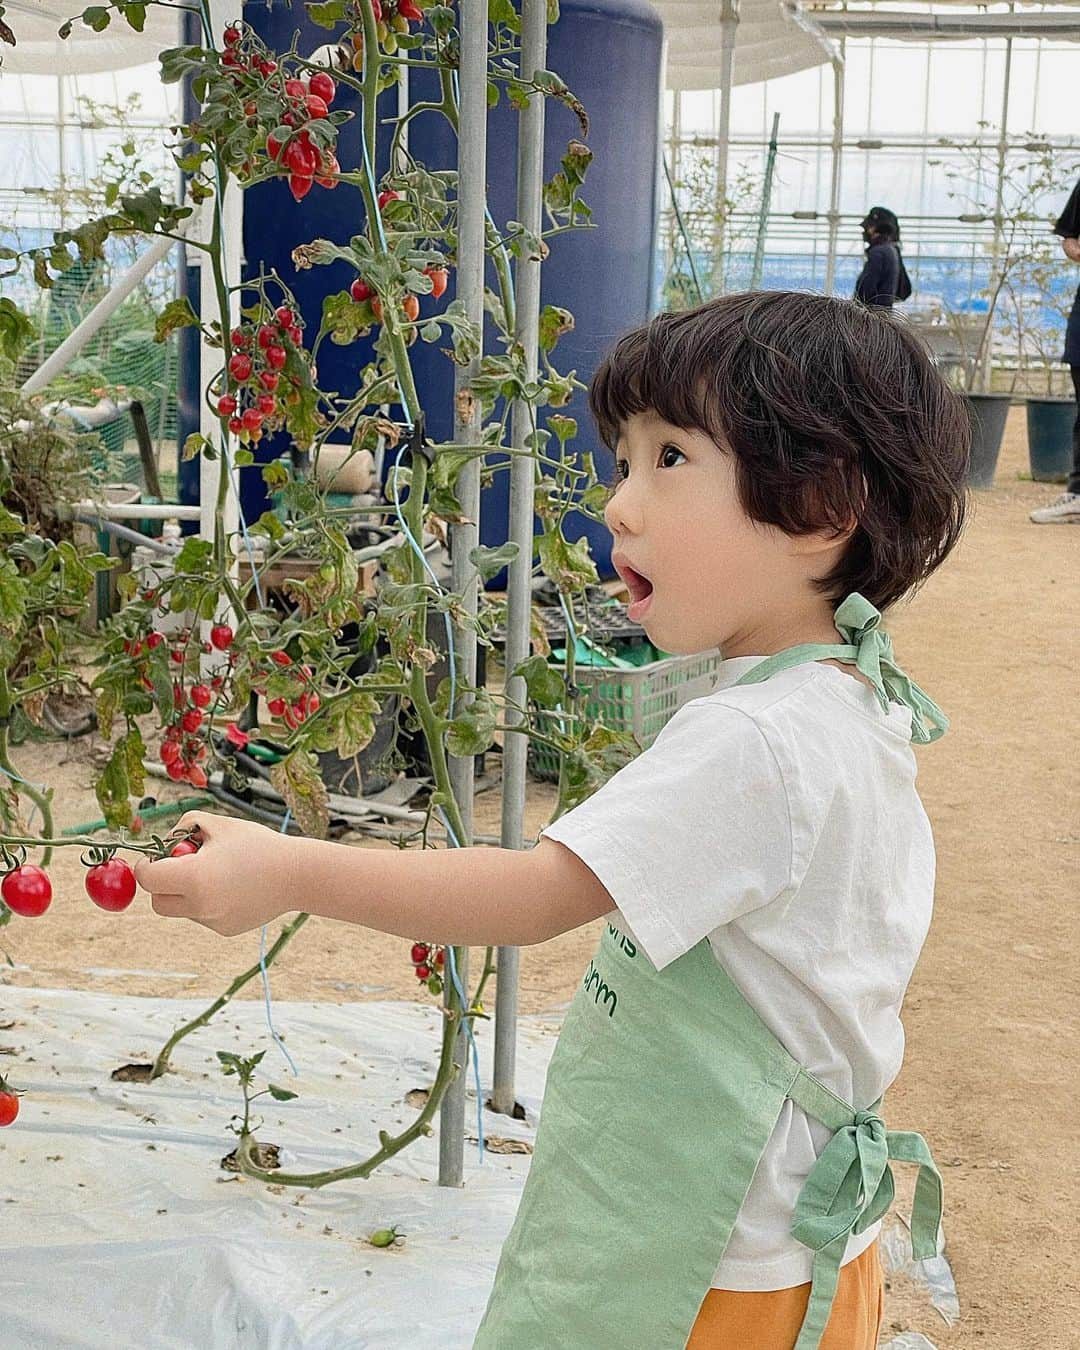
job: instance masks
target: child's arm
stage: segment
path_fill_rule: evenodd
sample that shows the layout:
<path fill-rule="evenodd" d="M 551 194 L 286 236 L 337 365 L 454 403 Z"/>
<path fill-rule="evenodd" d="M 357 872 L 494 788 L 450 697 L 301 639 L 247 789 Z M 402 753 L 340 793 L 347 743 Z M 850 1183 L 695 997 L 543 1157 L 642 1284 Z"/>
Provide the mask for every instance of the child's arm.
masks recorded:
<path fill-rule="evenodd" d="M 482 847 L 459 849 L 413 850 L 364 849 L 303 838 L 292 838 L 253 823 L 195 811 L 184 816 L 177 828 L 198 828 L 202 842 L 198 854 L 137 865 L 138 884 L 152 893 L 154 910 L 165 916 L 191 919 L 225 936 L 235 936 L 297 909 L 407 937 L 454 945 L 527 945 L 540 942 L 610 912 L 615 906 L 599 879 L 568 849 L 548 839 L 523 851 Z"/>

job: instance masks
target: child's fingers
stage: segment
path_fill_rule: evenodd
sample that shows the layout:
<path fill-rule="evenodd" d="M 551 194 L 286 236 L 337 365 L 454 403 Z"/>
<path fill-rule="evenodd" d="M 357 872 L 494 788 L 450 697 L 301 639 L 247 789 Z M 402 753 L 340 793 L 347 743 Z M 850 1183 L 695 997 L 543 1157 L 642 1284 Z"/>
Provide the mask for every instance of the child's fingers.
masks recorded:
<path fill-rule="evenodd" d="M 152 899 L 152 908 L 159 916 L 179 918 L 189 917 L 188 912 L 189 904 L 182 895 L 153 894 Z"/>
<path fill-rule="evenodd" d="M 186 833 L 197 830 L 204 839 L 209 839 L 220 832 L 220 826 L 231 818 L 222 815 L 196 810 L 186 812 L 180 817 L 170 833 Z"/>
<path fill-rule="evenodd" d="M 197 882 L 197 854 L 176 858 L 167 858 L 154 861 L 144 857 L 135 866 L 135 878 L 140 887 L 154 895 L 182 896 L 191 892 L 193 882 Z"/>

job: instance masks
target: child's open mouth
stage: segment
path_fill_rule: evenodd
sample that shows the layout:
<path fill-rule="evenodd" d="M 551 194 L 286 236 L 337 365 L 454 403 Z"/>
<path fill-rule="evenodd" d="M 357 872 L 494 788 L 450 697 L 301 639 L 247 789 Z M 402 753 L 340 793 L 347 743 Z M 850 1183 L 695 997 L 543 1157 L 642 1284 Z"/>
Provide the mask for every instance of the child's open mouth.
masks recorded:
<path fill-rule="evenodd" d="M 612 563 L 621 579 L 629 590 L 630 598 L 627 608 L 627 616 L 635 623 L 647 612 L 651 602 L 653 591 L 653 583 L 629 564 L 621 554 L 612 554 Z"/>

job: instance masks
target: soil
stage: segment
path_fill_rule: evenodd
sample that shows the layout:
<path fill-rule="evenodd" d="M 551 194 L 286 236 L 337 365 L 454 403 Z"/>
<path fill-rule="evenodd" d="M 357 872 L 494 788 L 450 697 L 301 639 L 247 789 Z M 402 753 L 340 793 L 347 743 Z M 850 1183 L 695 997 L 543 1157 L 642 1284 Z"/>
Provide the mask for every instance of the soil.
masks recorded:
<path fill-rule="evenodd" d="M 1074 1107 L 1080 1088 L 1080 993 L 1074 938 L 1080 878 L 1080 757 L 1066 707 L 1077 700 L 1080 665 L 1080 528 L 1032 526 L 1026 514 L 1060 489 L 1028 481 L 1023 408 L 1013 408 L 994 489 L 975 495 L 971 522 L 959 549 L 911 604 L 892 614 L 890 624 L 901 661 L 952 717 L 946 741 L 920 750 L 920 788 L 937 837 L 939 864 L 936 920 L 906 1003 L 908 1058 L 887 1106 L 891 1126 L 920 1128 L 931 1142 L 946 1182 L 948 1247 L 963 1314 L 951 1328 L 903 1278 L 891 1281 L 884 1340 L 904 1329 L 921 1330 L 941 1350 L 1063 1350 L 1080 1346 L 1080 1250 L 1075 1213 L 1080 1184 L 1080 1140 Z M 170 997 L 215 996 L 259 954 L 257 936 L 224 940 L 198 928 L 164 928 L 141 897 L 123 917 L 100 913 L 85 899 L 76 851 L 65 850 L 51 866 L 57 898 L 46 922 L 12 924 L 0 936 L 14 963 L 0 982 Z M 301 931 L 272 974 L 275 998 L 337 1001 L 416 998 L 406 942 L 315 918 Z M 18 763 L 28 779 L 55 785 L 58 828 L 99 816 L 89 781 L 97 747 L 88 739 L 21 747 Z M 598 924 L 522 952 L 520 1007 L 541 1014 L 566 1006 L 596 940 Z M 526 829 L 539 830 L 553 805 L 551 787 L 532 783 Z M 495 789 L 477 801 L 476 831 L 497 834 L 499 795 Z M 163 801 L 180 794 L 156 779 L 149 789 Z M 240 997 L 262 997 L 254 981 Z"/>

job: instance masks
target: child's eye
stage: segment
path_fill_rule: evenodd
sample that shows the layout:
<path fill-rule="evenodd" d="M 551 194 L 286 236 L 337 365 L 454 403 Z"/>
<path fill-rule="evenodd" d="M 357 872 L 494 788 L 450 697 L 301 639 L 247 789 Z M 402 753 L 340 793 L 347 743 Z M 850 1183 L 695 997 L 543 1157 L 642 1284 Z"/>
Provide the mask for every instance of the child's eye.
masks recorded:
<path fill-rule="evenodd" d="M 679 460 L 686 460 L 684 452 L 672 445 L 664 446 L 661 452 L 659 463 L 661 467 L 675 467 L 677 462 L 671 459 L 672 456 L 677 456 Z"/>
<path fill-rule="evenodd" d="M 620 482 L 629 477 L 629 462 L 625 459 L 617 459 L 615 462 L 615 476 L 616 482 Z"/>

